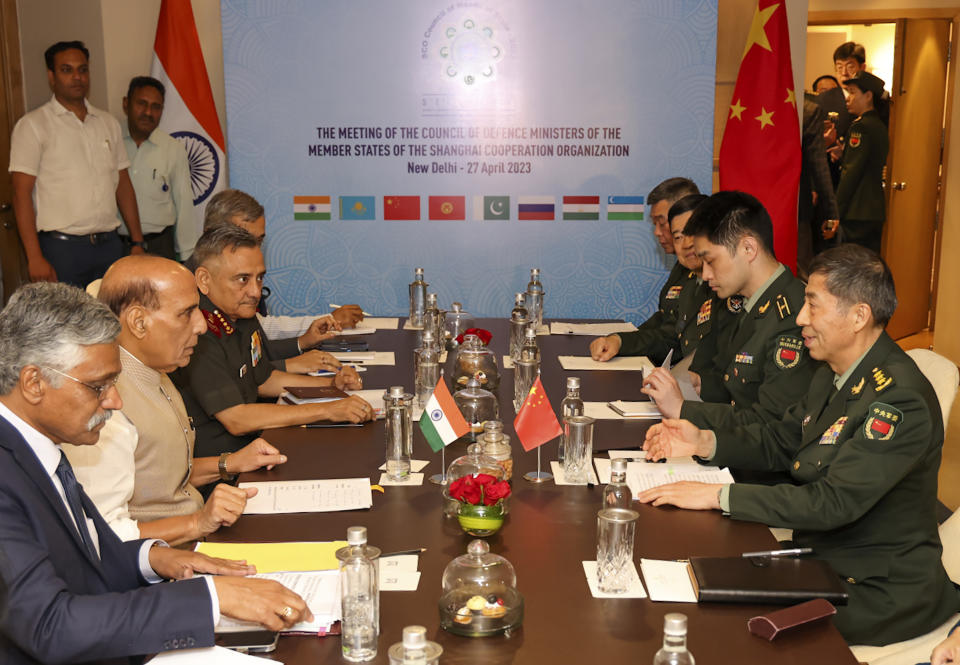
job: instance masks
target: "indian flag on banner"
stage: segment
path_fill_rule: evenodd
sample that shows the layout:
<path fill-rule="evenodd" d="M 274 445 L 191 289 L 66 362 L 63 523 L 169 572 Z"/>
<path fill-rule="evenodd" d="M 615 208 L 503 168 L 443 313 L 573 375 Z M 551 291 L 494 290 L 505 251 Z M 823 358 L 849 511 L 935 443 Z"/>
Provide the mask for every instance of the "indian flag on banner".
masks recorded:
<path fill-rule="evenodd" d="M 563 220 L 599 220 L 599 196 L 563 196 Z"/>
<path fill-rule="evenodd" d="M 608 196 L 607 205 L 607 220 L 644 220 L 644 196 Z"/>
<path fill-rule="evenodd" d="M 293 196 L 294 210 L 294 220 L 331 220 L 331 201 L 330 196 Z"/>
<path fill-rule="evenodd" d="M 439 451 L 468 432 L 470 428 L 457 407 L 446 385 L 441 377 L 425 406 L 419 424 L 426 440 L 434 452 Z"/>

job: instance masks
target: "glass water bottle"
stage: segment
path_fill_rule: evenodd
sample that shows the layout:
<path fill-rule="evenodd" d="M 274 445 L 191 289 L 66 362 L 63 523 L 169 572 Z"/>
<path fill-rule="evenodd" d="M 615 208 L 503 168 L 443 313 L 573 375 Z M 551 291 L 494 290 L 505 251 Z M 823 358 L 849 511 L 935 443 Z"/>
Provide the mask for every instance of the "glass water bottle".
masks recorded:
<path fill-rule="evenodd" d="M 383 395 L 384 403 L 386 443 L 385 466 L 387 477 L 394 481 L 402 481 L 409 477 L 411 467 L 412 445 L 412 411 L 413 395 L 405 393 L 403 386 L 393 386 Z"/>
<path fill-rule="evenodd" d="M 347 529 L 347 547 L 337 551 L 340 562 L 341 607 L 341 644 L 343 659 L 353 662 L 363 662 L 376 658 L 379 633 L 379 599 L 378 566 L 379 549 L 367 546 L 367 531 L 365 527 L 354 526 Z"/>
<path fill-rule="evenodd" d="M 525 331 L 530 322 L 529 314 L 525 304 L 525 297 L 524 293 L 515 293 L 515 304 L 511 313 L 510 323 L 509 354 L 515 363 L 519 358 L 519 353 L 524 341 Z"/>
<path fill-rule="evenodd" d="M 423 323 L 423 319 L 426 303 L 426 290 L 429 284 L 424 281 L 424 269 L 420 267 L 415 268 L 415 278 L 413 282 L 409 284 L 409 322 L 411 327 L 418 328 L 422 327 Z"/>
<path fill-rule="evenodd" d="M 580 377 L 567 377 L 567 393 L 561 403 L 561 419 L 571 416 L 580 416 L 584 415 L 584 403 L 580 396 Z M 558 448 L 558 461 L 562 464 L 564 460 L 564 438 L 560 437 Z"/>
<path fill-rule="evenodd" d="M 539 329 L 543 321 L 543 312 L 545 292 L 540 281 L 540 272 L 539 268 L 532 268 L 531 273 L 530 280 L 527 286 L 526 297 L 526 303 L 531 323 L 535 323 L 535 328 Z"/>
<path fill-rule="evenodd" d="M 610 508 L 619 508 L 632 509 L 632 493 L 626 481 L 628 461 L 626 458 L 615 458 L 611 460 L 611 477 L 610 481 L 604 488 L 602 494 L 602 502 L 601 509 Z"/>
<path fill-rule="evenodd" d="M 686 647 L 687 623 L 687 616 L 681 613 L 671 613 L 664 616 L 664 635 L 663 646 L 656 654 L 653 661 L 653 665 L 694 665 L 695 659 Z"/>

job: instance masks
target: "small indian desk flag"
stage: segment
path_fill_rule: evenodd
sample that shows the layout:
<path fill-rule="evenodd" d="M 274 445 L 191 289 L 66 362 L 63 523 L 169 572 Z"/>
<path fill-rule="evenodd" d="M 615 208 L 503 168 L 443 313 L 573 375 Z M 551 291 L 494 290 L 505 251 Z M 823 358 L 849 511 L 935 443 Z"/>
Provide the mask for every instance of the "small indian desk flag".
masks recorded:
<path fill-rule="evenodd" d="M 468 432 L 470 427 L 461 414 L 441 376 L 432 394 L 426 404 L 419 423 L 424 436 L 431 448 L 435 452 L 439 451 Z"/>
<path fill-rule="evenodd" d="M 563 433 L 561 428 L 538 375 L 514 421 L 514 429 L 525 451 L 531 451 Z"/>

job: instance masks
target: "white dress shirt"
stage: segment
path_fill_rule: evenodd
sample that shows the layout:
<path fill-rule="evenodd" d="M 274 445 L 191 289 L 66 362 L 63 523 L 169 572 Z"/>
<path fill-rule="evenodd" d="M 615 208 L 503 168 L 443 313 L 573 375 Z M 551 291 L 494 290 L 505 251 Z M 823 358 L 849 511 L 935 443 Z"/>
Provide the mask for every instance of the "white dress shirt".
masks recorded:
<path fill-rule="evenodd" d="M 34 201 L 38 231 L 56 231 L 77 235 L 115 230 L 119 224 L 116 192 L 119 181 L 119 172 L 130 165 L 123 145 L 120 125 L 113 116 L 86 103 L 87 115 L 83 121 L 54 99 L 25 115 L 16 123 L 11 137 L 9 172 L 20 172 L 36 177 Z"/>
<path fill-rule="evenodd" d="M 291 316 L 283 315 L 277 316 L 269 315 L 265 316 L 258 313 L 257 317 L 268 339 L 272 340 L 283 339 L 298 337 L 306 332 L 313 321 L 322 316 Z"/>

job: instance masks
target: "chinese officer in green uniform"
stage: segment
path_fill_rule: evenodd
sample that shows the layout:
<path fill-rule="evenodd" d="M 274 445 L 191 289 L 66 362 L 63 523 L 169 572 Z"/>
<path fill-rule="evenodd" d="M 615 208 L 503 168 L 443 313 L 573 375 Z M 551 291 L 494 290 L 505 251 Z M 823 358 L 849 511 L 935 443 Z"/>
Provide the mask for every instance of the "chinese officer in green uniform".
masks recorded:
<path fill-rule="evenodd" d="M 606 361 L 617 355 L 647 355 L 653 363 L 662 363 L 671 348 L 677 346 L 679 310 L 688 306 L 698 288 L 698 276 L 693 269 L 677 261 L 671 270 L 665 283 L 660 292 L 658 310 L 638 327 L 636 331 L 611 335 L 593 340 L 590 345 L 590 352 L 593 360 Z M 676 177 L 661 182 L 648 194 L 646 201 L 653 223 L 654 233 L 664 252 L 669 255 L 675 253 L 669 215 L 672 206 L 682 198 L 700 194 L 697 186 L 689 179 Z M 676 349 L 672 359 L 675 363 L 681 358 L 682 349 Z"/>
<path fill-rule="evenodd" d="M 862 70 L 856 77 L 844 81 L 850 94 L 846 101 L 848 110 L 856 117 L 848 130 L 841 165 L 841 175 L 836 194 L 844 241 L 859 244 L 879 252 L 885 215 L 883 183 L 883 170 L 886 163 L 889 146 L 888 129 L 881 119 L 875 105 L 887 102 L 882 99 L 884 82 L 879 77 Z"/>
<path fill-rule="evenodd" d="M 847 243 L 817 256 L 811 264 L 805 304 L 797 317 L 810 356 L 822 362 L 800 401 L 790 407 L 779 421 L 724 430 L 702 430 L 685 420 L 668 420 L 652 428 L 644 444 L 649 459 L 692 454 L 713 465 L 788 471 L 792 481 L 777 485 L 674 483 L 643 492 L 638 497 L 641 502 L 692 509 L 720 509 L 732 518 L 793 529 L 796 545 L 807 547 L 833 567 L 849 596 L 849 605 L 838 607 L 835 624 L 849 643 L 881 645 L 910 639 L 938 627 L 960 608 L 960 599 L 941 562 L 942 551 L 936 518 L 937 478 L 944 435 L 942 415 L 933 388 L 908 355 L 883 331 L 897 304 L 890 270 L 875 252 Z"/>
<path fill-rule="evenodd" d="M 800 398 L 815 368 L 804 349 L 796 316 L 803 303 L 803 284 L 774 257 L 772 224 L 769 215 L 757 199 L 743 192 L 718 192 L 700 204 L 687 223 L 684 233 L 693 237 L 696 253 L 703 261 L 703 277 L 722 300 L 720 318 L 708 338 L 702 341 L 691 365 L 702 401 L 683 400 L 677 381 L 668 371 L 658 368 L 645 378 L 643 391 L 656 401 L 661 412 L 667 418 L 684 417 L 702 427 L 722 428 L 753 422 L 777 421 L 788 406 Z"/>

